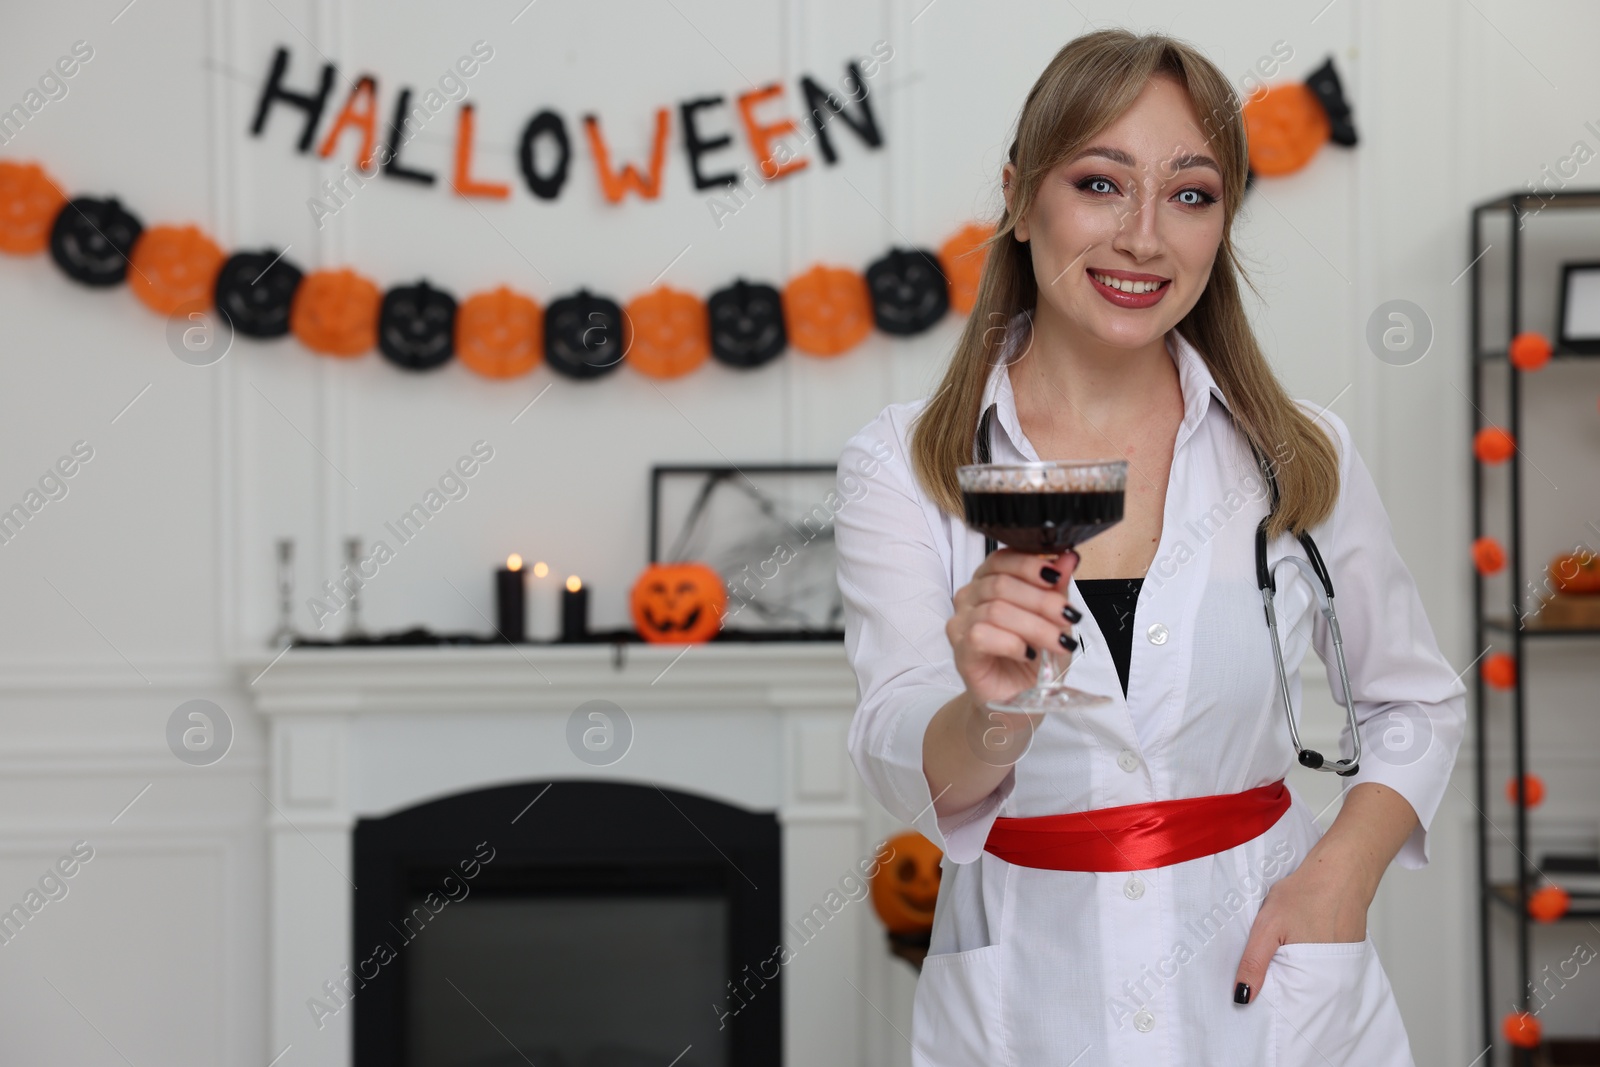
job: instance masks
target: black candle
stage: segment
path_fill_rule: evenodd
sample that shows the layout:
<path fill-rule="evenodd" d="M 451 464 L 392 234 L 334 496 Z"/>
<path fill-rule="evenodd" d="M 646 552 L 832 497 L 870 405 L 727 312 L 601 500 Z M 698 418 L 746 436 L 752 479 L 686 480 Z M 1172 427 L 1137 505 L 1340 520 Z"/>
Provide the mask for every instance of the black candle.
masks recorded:
<path fill-rule="evenodd" d="M 565 588 L 562 593 L 562 622 L 561 641 L 568 643 L 587 641 L 588 628 L 587 613 L 588 589 L 584 587 L 580 579 L 576 575 L 567 577 Z"/>
<path fill-rule="evenodd" d="M 522 643 L 525 639 L 525 587 L 521 556 L 513 553 L 508 559 L 505 567 L 496 571 L 496 592 L 498 631 L 501 637 L 512 643 Z"/>

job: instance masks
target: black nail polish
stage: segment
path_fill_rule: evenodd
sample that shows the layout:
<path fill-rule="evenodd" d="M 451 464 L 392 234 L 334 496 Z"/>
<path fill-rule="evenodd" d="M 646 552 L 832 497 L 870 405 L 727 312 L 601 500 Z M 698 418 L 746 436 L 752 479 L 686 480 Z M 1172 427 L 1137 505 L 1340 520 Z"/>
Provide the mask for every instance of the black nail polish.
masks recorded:
<path fill-rule="evenodd" d="M 1082 616 L 1080 612 L 1069 604 L 1063 607 L 1063 615 L 1071 622 L 1075 624 L 1080 623 Z"/>
<path fill-rule="evenodd" d="M 1030 645 L 1025 646 L 1027 658 L 1031 660 L 1036 658 L 1036 650 Z"/>
<path fill-rule="evenodd" d="M 1079 647 L 1077 640 L 1070 635 L 1062 632 L 1059 636 L 1059 641 L 1062 646 L 1070 651 L 1074 651 Z"/>
<path fill-rule="evenodd" d="M 1043 580 L 1052 585 L 1056 584 L 1060 580 L 1061 576 L 1060 572 L 1052 567 L 1046 566 L 1042 568 L 1040 573 Z"/>
<path fill-rule="evenodd" d="M 1234 994 L 1234 1002 L 1241 1005 L 1249 1003 L 1251 994 L 1250 986 L 1246 983 L 1241 982 L 1237 984 Z"/>

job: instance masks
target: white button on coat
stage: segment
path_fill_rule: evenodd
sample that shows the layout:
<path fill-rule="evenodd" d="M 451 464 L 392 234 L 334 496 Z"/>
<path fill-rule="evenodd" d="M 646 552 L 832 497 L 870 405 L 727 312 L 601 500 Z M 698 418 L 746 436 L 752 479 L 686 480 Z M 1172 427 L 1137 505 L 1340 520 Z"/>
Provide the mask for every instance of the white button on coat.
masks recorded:
<path fill-rule="evenodd" d="M 849 736 L 850 753 L 872 796 L 943 849 L 946 861 L 929 953 L 917 985 L 911 1037 L 915 1067 L 1062 1067 L 1090 1045 L 1083 1063 L 1402 1067 L 1412 1062 L 1397 1006 L 1371 942 L 1284 946 L 1273 958 L 1257 1005 L 1231 1003 L 1239 958 L 1267 888 L 1299 865 L 1319 837 L 1313 811 L 1298 795 L 1274 828 L 1232 850 L 1165 868 L 1161 893 L 1130 907 L 1123 876 L 1013 866 L 982 849 L 995 817 L 1033 817 L 1245 790 L 1283 779 L 1294 765 L 1255 575 L 1254 532 L 1267 509 L 1265 484 L 1202 356 L 1174 330 L 1167 338 L 1183 396 L 1159 543 L 1142 588 L 1138 611 L 1186 640 L 1132 643 L 1128 701 L 1096 619 L 1087 609 L 1074 629 L 1086 638 L 1069 671 L 1070 684 L 1112 701 L 1077 715 L 1048 716 L 993 793 L 963 811 L 937 815 L 921 758 L 924 733 L 937 709 L 964 691 L 945 632 L 955 594 L 985 558 L 984 537 L 937 507 L 918 482 L 908 460 L 911 423 L 926 401 L 891 405 L 848 442 L 840 458 L 836 536 L 847 655 L 858 677 L 860 699 Z M 1330 518 L 1311 529 L 1335 582 L 1354 706 L 1367 755 L 1352 783 L 1378 781 L 1406 797 L 1421 823 L 1396 857 L 1400 868 L 1426 864 L 1429 826 L 1444 794 L 1465 721 L 1465 688 L 1438 649 L 1411 576 L 1394 545 L 1382 501 L 1341 420 L 1308 402 L 1302 409 L 1327 429 L 1339 452 L 1340 495 Z M 1334 663 L 1331 640 L 1303 575 L 1287 566 L 1276 571 L 1285 668 L 1298 707 L 1301 665 L 1313 650 Z M 1040 458 L 1019 427 L 1007 366 L 1028 339 L 1026 318 L 1014 318 L 980 403 L 996 403 L 993 460 L 1016 463 Z M 1425 756 L 1402 763 L 1381 759 L 1387 709 L 1402 700 L 1426 718 L 1433 740 Z M 1268 544 L 1268 564 L 1302 549 L 1285 534 Z M 1160 1049 L 1137 1027 L 1161 1020 Z M 1070 602 L 1086 609 L 1074 585 Z"/>
<path fill-rule="evenodd" d="M 1142 1009 L 1134 1014 L 1132 1021 L 1134 1026 L 1139 1032 L 1143 1033 L 1151 1031 L 1155 1024 L 1155 1019 L 1152 1013 L 1147 1010 Z"/>
<path fill-rule="evenodd" d="M 1150 643 L 1159 646 L 1163 645 L 1167 642 L 1169 634 L 1168 630 L 1166 626 L 1158 622 L 1150 626 L 1147 630 L 1147 636 Z"/>
<path fill-rule="evenodd" d="M 1125 884 L 1123 891 L 1125 896 L 1130 900 L 1139 900 L 1144 895 L 1145 889 L 1144 883 L 1137 875 L 1129 877 Z"/>

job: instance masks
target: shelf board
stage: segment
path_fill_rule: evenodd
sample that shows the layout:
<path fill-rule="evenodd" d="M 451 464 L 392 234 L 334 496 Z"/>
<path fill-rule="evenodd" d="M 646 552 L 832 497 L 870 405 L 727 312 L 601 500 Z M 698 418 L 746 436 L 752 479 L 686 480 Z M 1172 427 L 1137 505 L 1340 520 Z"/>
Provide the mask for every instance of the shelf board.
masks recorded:
<path fill-rule="evenodd" d="M 1600 207 L 1600 189 L 1574 190 L 1558 191 L 1544 195 L 1525 192 L 1513 192 L 1482 202 L 1475 206 L 1474 211 L 1508 211 L 1514 202 L 1520 201 L 1520 205 L 1525 212 L 1551 209 L 1588 208 Z"/>
<path fill-rule="evenodd" d="M 1536 617 L 1531 624 L 1519 628 L 1511 624 L 1507 617 L 1492 616 L 1483 618 L 1483 626 L 1487 629 L 1493 629 L 1508 634 L 1520 631 L 1524 637 L 1552 638 L 1569 637 L 1587 637 L 1600 636 L 1600 626 L 1580 627 L 1551 627 L 1538 625 Z"/>
<path fill-rule="evenodd" d="M 1568 911 L 1558 922 L 1571 921 L 1585 921 L 1600 918 L 1600 898 L 1574 896 L 1572 904 Z M 1518 902 L 1518 892 L 1516 884 L 1496 883 L 1491 885 L 1491 898 L 1503 906 L 1513 915 L 1521 914 L 1522 909 Z M 1536 923 L 1536 925 L 1553 925 L 1542 923 Z"/>
<path fill-rule="evenodd" d="M 1593 361 L 1600 362 L 1600 352 L 1585 352 L 1562 348 L 1555 348 L 1552 352 L 1552 360 L 1573 361 L 1577 362 L 1586 361 Z M 1502 348 L 1479 351 L 1477 358 L 1480 363 L 1493 363 L 1507 361 L 1507 350 Z"/>

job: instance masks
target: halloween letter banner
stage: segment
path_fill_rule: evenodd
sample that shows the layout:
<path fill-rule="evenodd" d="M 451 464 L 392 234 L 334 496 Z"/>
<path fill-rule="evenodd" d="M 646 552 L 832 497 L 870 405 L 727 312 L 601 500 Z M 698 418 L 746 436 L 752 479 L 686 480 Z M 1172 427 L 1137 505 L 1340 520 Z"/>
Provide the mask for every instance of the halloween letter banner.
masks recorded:
<path fill-rule="evenodd" d="M 739 277 L 704 297 L 663 285 L 625 301 L 582 287 L 543 303 L 503 286 L 460 298 L 425 277 L 381 284 L 350 268 L 305 270 L 278 247 L 225 250 L 193 224 L 148 225 L 114 194 L 69 194 L 37 163 L 0 159 L 0 253 L 22 256 L 46 251 L 66 278 L 100 292 L 126 283 L 135 298 L 160 315 L 189 316 L 213 308 L 237 335 L 263 342 L 291 335 L 314 354 L 345 360 L 376 351 L 397 369 L 424 374 L 455 360 L 488 379 L 517 378 L 545 363 L 556 374 L 578 381 L 599 379 L 625 364 L 654 379 L 680 378 L 711 361 L 746 372 L 767 365 L 791 347 L 813 357 L 836 357 L 860 344 L 874 329 L 893 337 L 915 336 L 935 327 L 951 309 L 966 314 L 973 306 L 994 227 L 970 222 L 936 248 L 892 248 L 861 269 L 816 263 L 782 285 Z M 480 40 L 431 86 L 397 85 L 386 96 L 377 74 L 359 74 L 332 111 L 338 73 L 332 63 L 296 65 L 288 47 L 276 48 L 256 99 L 248 131 L 259 139 L 275 123 L 298 123 L 295 152 L 327 158 L 354 145 L 353 161 L 307 205 L 319 226 L 368 180 L 393 180 L 423 189 L 442 185 L 459 197 L 508 200 L 516 187 L 538 200 L 557 201 L 574 177 L 574 153 L 586 148 L 590 177 L 609 204 L 659 199 L 672 145 L 696 190 L 731 190 L 725 213 L 739 209 L 738 191 L 803 173 L 817 160 L 834 167 L 846 143 L 875 152 L 885 143 L 866 86 L 894 51 L 879 41 L 868 58 L 847 61 L 839 92 L 803 73 L 792 94 L 777 81 L 734 96 L 706 95 L 655 108 L 649 146 L 638 159 L 611 142 L 603 116 L 589 112 L 574 119 L 549 106 L 533 109 L 521 128 L 517 174 L 489 174 L 473 154 L 479 103 L 467 103 L 469 82 L 495 57 L 493 48 Z M 1354 133 L 1331 60 L 1301 84 L 1266 95 L 1244 106 L 1254 168 L 1268 175 L 1302 166 L 1323 139 L 1353 145 Z M 428 161 L 409 145 L 416 132 L 440 116 L 448 124 L 454 103 L 452 159 Z M 750 157 L 736 168 L 735 130 L 741 133 Z M 797 120 L 786 109 L 797 101 L 804 110 Z M 1267 148 L 1293 159 L 1264 159 Z"/>

